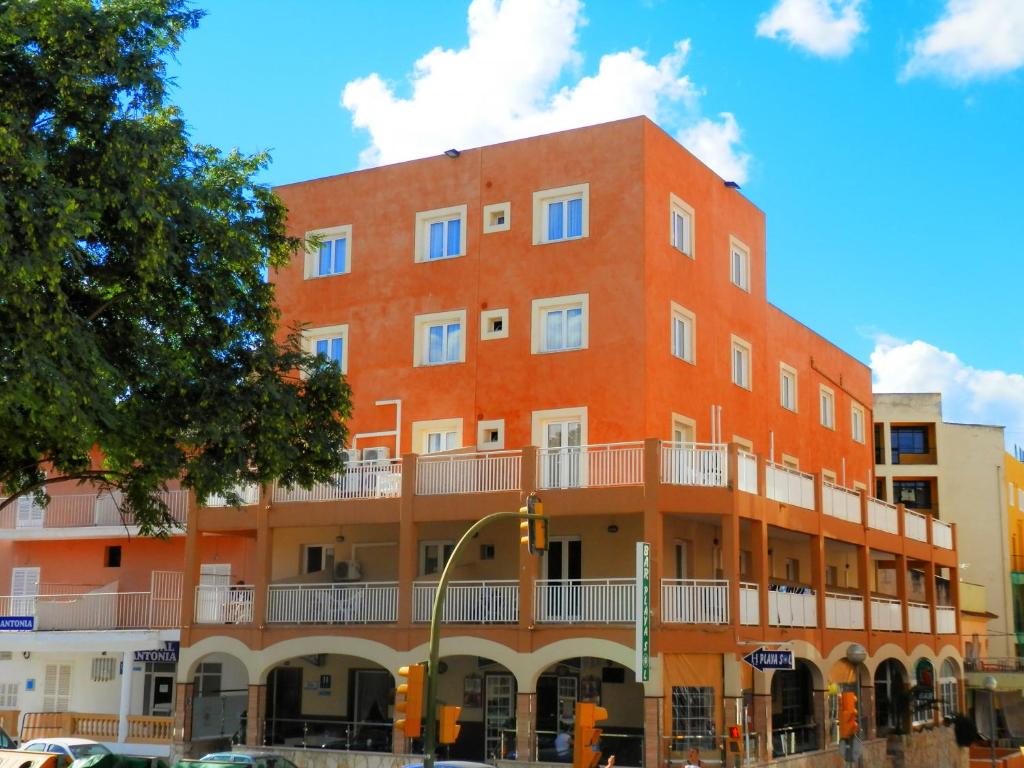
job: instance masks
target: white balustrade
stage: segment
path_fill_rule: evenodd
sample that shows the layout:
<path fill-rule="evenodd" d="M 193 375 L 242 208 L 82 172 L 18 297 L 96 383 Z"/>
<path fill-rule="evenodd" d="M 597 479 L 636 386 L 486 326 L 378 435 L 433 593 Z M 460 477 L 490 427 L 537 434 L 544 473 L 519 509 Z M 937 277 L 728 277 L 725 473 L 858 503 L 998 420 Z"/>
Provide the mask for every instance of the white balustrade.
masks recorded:
<path fill-rule="evenodd" d="M 802 588 L 798 591 L 792 591 L 792 587 L 769 590 L 769 625 L 774 626 L 801 627 L 817 627 L 817 608 L 816 595 L 812 589 Z"/>
<path fill-rule="evenodd" d="M 900 600 L 872 597 L 871 602 L 872 629 L 878 631 L 902 631 L 902 610 Z"/>
<path fill-rule="evenodd" d="M 543 489 L 553 489 L 639 485 L 643 483 L 643 443 L 639 442 L 575 446 L 559 448 L 542 448 L 538 450 L 538 473 L 539 487 Z"/>
<path fill-rule="evenodd" d="M 519 619 L 519 582 L 515 580 L 494 581 L 450 581 L 447 588 L 442 616 L 443 623 L 516 623 Z M 436 583 L 414 583 L 413 596 L 413 622 L 430 622 L 436 590 Z"/>
<path fill-rule="evenodd" d="M 931 629 L 930 610 L 927 604 L 909 602 L 908 605 L 908 628 L 910 632 L 925 633 L 930 633 Z"/>
<path fill-rule="evenodd" d="M 868 510 L 868 526 L 873 529 L 888 532 L 894 534 L 898 534 L 898 510 L 896 506 L 887 502 L 874 498 L 869 498 L 867 504 Z"/>
<path fill-rule="evenodd" d="M 134 516 L 121 510 L 121 498 L 119 492 L 104 492 L 99 494 L 53 494 L 46 508 L 40 505 L 31 497 L 20 498 L 0 512 L 0 529 L 45 529 L 106 526 L 135 526 Z M 186 518 L 188 493 L 182 490 L 159 492 L 159 496 L 164 502 L 173 521 L 183 526 Z"/>
<path fill-rule="evenodd" d="M 416 495 L 429 495 L 462 494 L 520 490 L 522 451 L 495 451 L 481 453 L 433 455 L 420 456 L 417 461 L 416 482 Z"/>
<path fill-rule="evenodd" d="M 240 504 L 237 506 L 251 506 L 259 503 L 259 497 L 260 489 L 258 484 L 251 483 L 237 485 L 232 489 L 235 495 L 239 496 Z M 212 494 L 207 497 L 203 506 L 210 507 L 223 507 L 230 506 L 226 494 Z"/>
<path fill-rule="evenodd" d="M 549 580 L 538 580 L 535 584 L 535 620 L 540 623 L 625 623 L 634 621 L 635 611 L 635 580 L 631 578 L 613 579 L 583 579 L 567 581 Z"/>
<path fill-rule="evenodd" d="M 299 584 L 273 584 L 268 587 L 267 623 L 318 624 L 394 623 L 397 619 L 398 582 L 362 582 L 355 583 Z"/>
<path fill-rule="evenodd" d="M 952 606 L 936 606 L 936 634 L 956 634 L 956 608 Z"/>
<path fill-rule="evenodd" d="M 927 516 L 905 508 L 905 537 L 923 542 L 927 541 Z"/>
<path fill-rule="evenodd" d="M 745 582 L 740 584 L 740 616 L 741 624 L 747 626 L 755 625 L 760 625 L 760 617 L 759 588 L 756 583 Z"/>
<path fill-rule="evenodd" d="M 728 482 L 728 454 L 727 445 L 721 444 L 678 443 L 666 442 L 662 444 L 661 459 L 661 479 L 663 483 L 678 485 L 714 487 L 725 487 Z"/>
<path fill-rule="evenodd" d="M 932 541 L 935 546 L 946 549 L 953 549 L 952 527 L 947 523 L 932 517 Z"/>
<path fill-rule="evenodd" d="M 774 463 L 766 462 L 765 481 L 766 486 L 765 493 L 767 497 L 785 504 L 789 504 L 811 510 L 815 509 L 814 500 L 814 479 L 812 475 Z"/>
<path fill-rule="evenodd" d="M 196 623 L 205 624 L 247 624 L 253 621 L 253 604 L 254 588 L 250 585 L 198 585 L 196 589 L 195 616 Z"/>
<path fill-rule="evenodd" d="M 823 480 L 822 485 L 822 505 L 824 514 L 858 524 L 861 523 L 860 495 L 857 491 L 839 486 Z"/>
<path fill-rule="evenodd" d="M 662 620 L 669 623 L 706 624 L 727 624 L 729 620 L 729 581 L 724 580 L 662 579 Z"/>
<path fill-rule="evenodd" d="M 758 494 L 758 464 L 756 455 L 739 449 L 737 456 L 738 487 L 740 491 L 754 494 Z"/>
<path fill-rule="evenodd" d="M 850 629 L 861 630 L 865 628 L 864 602 L 862 596 L 846 594 L 826 592 L 826 627 L 832 629 Z"/>
<path fill-rule="evenodd" d="M 0 617 L 34 617 L 33 628 L 38 631 L 126 630 L 178 626 L 179 621 L 176 609 L 172 624 L 166 624 L 162 603 L 156 603 L 151 592 L 118 592 L 115 583 L 88 592 L 45 594 L 29 596 L 0 596 Z M 174 607 L 180 606 L 180 597 L 174 600 Z"/>
<path fill-rule="evenodd" d="M 367 460 L 346 462 L 344 473 L 335 475 L 331 481 L 316 484 L 309 489 L 276 485 L 273 496 L 273 502 L 313 502 L 381 498 L 398 498 L 401 494 L 402 468 L 401 459 L 389 459 L 385 460 Z"/>

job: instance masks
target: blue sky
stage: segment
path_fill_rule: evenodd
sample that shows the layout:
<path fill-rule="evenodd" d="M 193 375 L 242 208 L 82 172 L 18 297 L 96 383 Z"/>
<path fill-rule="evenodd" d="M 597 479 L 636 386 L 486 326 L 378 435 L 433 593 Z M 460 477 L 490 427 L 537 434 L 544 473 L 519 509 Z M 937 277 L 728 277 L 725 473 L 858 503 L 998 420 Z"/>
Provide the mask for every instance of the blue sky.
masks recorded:
<path fill-rule="evenodd" d="M 275 184 L 343 172 L 366 166 L 646 112 L 724 176 L 741 180 L 744 193 L 768 215 L 769 299 L 874 368 L 879 390 L 943 390 L 947 419 L 1009 424 L 1008 442 L 1024 444 L 1024 300 L 1024 193 L 1024 3 L 1019 0 L 509 0 L 436 0 L 430 3 L 209 0 L 206 19 L 187 39 L 170 71 L 178 84 L 171 97 L 182 107 L 195 141 L 251 152 L 269 148 L 274 159 L 263 180 Z"/>

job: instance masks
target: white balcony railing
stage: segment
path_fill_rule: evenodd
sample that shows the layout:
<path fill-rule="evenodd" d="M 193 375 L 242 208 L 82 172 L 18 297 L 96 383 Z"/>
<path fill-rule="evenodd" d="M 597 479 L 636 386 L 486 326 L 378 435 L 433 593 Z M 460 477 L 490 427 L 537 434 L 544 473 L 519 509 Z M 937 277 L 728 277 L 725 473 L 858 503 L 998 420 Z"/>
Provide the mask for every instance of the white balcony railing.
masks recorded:
<path fill-rule="evenodd" d="M 382 498 L 396 498 L 401 495 L 402 465 L 400 458 L 386 460 L 369 460 L 346 462 L 344 473 L 337 475 L 329 482 L 319 483 L 308 489 L 297 487 L 291 488 L 279 485 L 274 488 L 273 502 L 314 502 Z"/>
<path fill-rule="evenodd" d="M 249 483 L 236 486 L 233 490 L 240 500 L 239 506 L 251 506 L 259 503 L 260 486 L 254 483 Z M 207 497 L 203 506 L 210 507 L 222 507 L 229 506 L 227 495 L 213 494 Z"/>
<path fill-rule="evenodd" d="M 868 521 L 868 526 L 873 529 L 885 531 L 894 534 L 898 534 L 898 510 L 896 506 L 875 498 L 869 498 L 867 503 Z"/>
<path fill-rule="evenodd" d="M 931 628 L 930 610 L 927 604 L 908 602 L 908 628 L 910 632 L 923 633 L 931 633 Z"/>
<path fill-rule="evenodd" d="M 956 608 L 952 606 L 936 606 L 936 634 L 956 634 Z"/>
<path fill-rule="evenodd" d="M 177 627 L 179 622 L 180 595 L 158 596 L 150 592 L 120 592 L 115 583 L 86 592 L 62 592 L 29 596 L 0 596 L 0 617 L 33 617 L 36 631 L 126 630 Z"/>
<path fill-rule="evenodd" d="M 195 604 L 195 622 L 201 624 L 250 624 L 253 619 L 253 604 L 254 588 L 250 585 L 198 585 L 196 589 Z"/>
<path fill-rule="evenodd" d="M 758 494 L 758 464 L 757 455 L 740 450 L 737 454 L 738 487 L 740 491 L 754 494 Z"/>
<path fill-rule="evenodd" d="M 822 485 L 822 505 L 824 514 L 858 524 L 861 523 L 860 495 L 857 491 L 839 486 L 823 480 Z"/>
<path fill-rule="evenodd" d="M 789 504 L 811 510 L 815 509 L 814 500 L 814 479 L 812 475 L 780 465 L 766 462 L 765 479 L 766 488 L 764 493 L 767 497 L 785 504 Z"/>
<path fill-rule="evenodd" d="M 448 584 L 442 616 L 442 621 L 446 623 L 482 624 L 497 623 L 516 623 L 519 619 L 519 582 L 515 580 L 494 581 L 453 581 Z M 436 583 L 416 583 L 413 590 L 413 622 L 429 622 L 431 616 L 436 589 Z"/>
<path fill-rule="evenodd" d="M 923 542 L 927 541 L 927 516 L 911 510 L 905 509 L 905 537 Z"/>
<path fill-rule="evenodd" d="M 740 583 L 740 618 L 741 624 L 746 626 L 759 625 L 760 621 L 759 598 L 759 588 L 757 584 L 753 583 Z"/>
<path fill-rule="evenodd" d="M 365 582 L 358 583 L 302 584 L 275 584 L 268 587 L 267 623 L 314 624 L 337 624 L 392 623 L 397 620 L 398 582 Z"/>
<path fill-rule="evenodd" d="M 865 626 L 864 605 L 862 596 L 837 593 L 826 592 L 826 627 L 832 629 L 846 629 L 863 630 Z"/>
<path fill-rule="evenodd" d="M 634 621 L 635 580 L 631 578 L 612 579 L 584 579 L 568 581 L 538 580 L 535 584 L 535 621 L 542 623 L 626 623 Z"/>
<path fill-rule="evenodd" d="M 661 459 L 661 479 L 664 483 L 678 485 L 714 487 L 725 487 L 728 482 L 728 456 L 727 445 L 721 444 L 680 443 L 666 442 L 662 444 Z"/>
<path fill-rule="evenodd" d="M 801 588 L 801 591 L 796 591 L 773 589 L 769 590 L 769 625 L 774 626 L 801 627 L 817 627 L 817 605 L 815 592 L 808 588 Z"/>
<path fill-rule="evenodd" d="M 120 494 L 104 492 L 99 494 L 53 494 L 47 507 L 43 507 L 29 497 L 22 497 L 0 512 L 0 529 L 60 529 L 80 527 L 113 526 L 131 526 L 135 524 L 134 518 L 122 509 Z M 173 520 L 183 527 L 186 519 L 188 494 L 183 489 L 159 492 Z"/>
<path fill-rule="evenodd" d="M 420 456 L 417 461 L 416 478 L 416 495 L 429 495 L 463 494 L 520 490 L 522 451 L 495 451 L 483 453 L 432 455 Z"/>
<path fill-rule="evenodd" d="M 729 581 L 723 580 L 662 579 L 662 617 L 665 622 L 672 623 L 703 624 L 727 624 L 729 620 Z"/>
<path fill-rule="evenodd" d="M 643 443 L 639 442 L 575 446 L 559 448 L 542 448 L 538 450 L 538 475 L 539 487 L 543 489 L 556 489 L 636 485 L 643 484 Z"/>
<path fill-rule="evenodd" d="M 872 597 L 871 602 L 872 629 L 879 631 L 902 631 L 902 608 L 899 600 L 893 599 Z"/>
<path fill-rule="evenodd" d="M 932 517 L 931 523 L 932 525 L 932 541 L 935 546 L 946 549 L 953 549 L 952 527 L 947 523 Z"/>

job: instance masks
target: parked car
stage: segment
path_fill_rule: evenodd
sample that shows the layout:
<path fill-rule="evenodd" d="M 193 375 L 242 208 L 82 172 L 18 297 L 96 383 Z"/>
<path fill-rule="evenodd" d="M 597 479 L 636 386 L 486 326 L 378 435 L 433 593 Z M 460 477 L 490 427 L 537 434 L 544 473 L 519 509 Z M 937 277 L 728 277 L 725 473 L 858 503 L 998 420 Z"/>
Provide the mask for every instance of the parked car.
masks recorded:
<path fill-rule="evenodd" d="M 0 727 L 0 749 L 9 750 L 17 749 L 17 742 L 13 739 Z"/>
<path fill-rule="evenodd" d="M 75 738 L 43 738 L 30 740 L 20 747 L 24 751 L 54 753 L 65 757 L 70 762 L 78 759 L 95 755 L 102 755 L 111 754 L 110 750 L 102 744 L 91 740 Z"/>
<path fill-rule="evenodd" d="M 207 754 L 198 761 L 204 763 L 227 763 L 235 765 L 248 766 L 252 768 L 297 768 L 294 763 L 282 756 L 270 753 L 220 752 Z"/>

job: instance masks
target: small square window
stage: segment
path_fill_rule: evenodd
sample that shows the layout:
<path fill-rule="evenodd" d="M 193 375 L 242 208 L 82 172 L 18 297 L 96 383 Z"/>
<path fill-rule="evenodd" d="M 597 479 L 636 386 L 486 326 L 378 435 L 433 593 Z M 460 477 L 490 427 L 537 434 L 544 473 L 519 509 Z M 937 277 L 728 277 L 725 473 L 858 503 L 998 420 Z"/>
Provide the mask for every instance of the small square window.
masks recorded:
<path fill-rule="evenodd" d="M 675 195 L 670 194 L 670 241 L 672 246 L 687 256 L 694 257 L 694 209 Z"/>
<path fill-rule="evenodd" d="M 508 338 L 509 334 L 508 321 L 509 311 L 506 307 L 501 309 L 485 310 L 481 311 L 481 340 L 490 340 Z"/>
<path fill-rule="evenodd" d="M 467 206 L 462 205 L 416 213 L 415 261 L 420 262 L 432 261 L 463 256 L 466 252 L 466 228 Z"/>
<path fill-rule="evenodd" d="M 533 244 L 542 244 L 589 237 L 589 184 L 585 183 L 572 186 L 533 192 L 534 235 Z"/>
<path fill-rule="evenodd" d="M 307 242 L 311 242 L 314 238 L 320 241 L 318 246 L 306 251 L 304 275 L 306 279 L 335 276 L 349 273 L 351 269 L 352 247 L 352 225 L 345 225 L 307 232 L 306 237 Z"/>
<path fill-rule="evenodd" d="M 503 202 L 484 206 L 483 211 L 483 232 L 486 234 L 510 230 L 510 202 Z"/>
<path fill-rule="evenodd" d="M 106 568 L 121 568 L 122 552 L 122 547 L 119 545 L 105 547 L 104 563 Z"/>
<path fill-rule="evenodd" d="M 504 449 L 505 441 L 505 424 L 503 419 L 478 421 L 478 449 L 483 451 Z"/>
<path fill-rule="evenodd" d="M 750 291 L 750 249 L 736 238 L 730 237 L 730 277 L 733 284 L 745 291 Z"/>
<path fill-rule="evenodd" d="M 738 386 L 748 389 L 752 389 L 751 358 L 751 345 L 746 341 L 733 335 L 732 340 L 732 382 Z"/>

